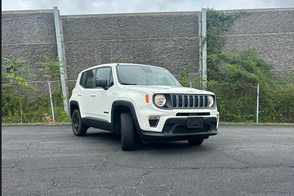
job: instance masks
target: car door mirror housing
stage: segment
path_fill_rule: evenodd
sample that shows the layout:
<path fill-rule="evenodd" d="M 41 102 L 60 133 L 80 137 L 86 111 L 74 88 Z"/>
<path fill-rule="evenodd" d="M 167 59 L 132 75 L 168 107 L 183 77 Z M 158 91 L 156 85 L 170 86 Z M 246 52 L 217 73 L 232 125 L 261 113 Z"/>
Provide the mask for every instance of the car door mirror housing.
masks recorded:
<path fill-rule="evenodd" d="M 109 89 L 107 87 L 107 80 L 105 79 L 96 79 L 96 87 L 100 87 L 104 89 L 105 90 Z"/>

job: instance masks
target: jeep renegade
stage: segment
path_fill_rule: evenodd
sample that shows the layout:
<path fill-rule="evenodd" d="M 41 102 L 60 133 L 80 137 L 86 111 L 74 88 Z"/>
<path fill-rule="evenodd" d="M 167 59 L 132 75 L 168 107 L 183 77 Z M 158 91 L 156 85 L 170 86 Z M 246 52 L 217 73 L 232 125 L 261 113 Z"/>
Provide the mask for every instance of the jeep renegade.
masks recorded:
<path fill-rule="evenodd" d="M 118 63 L 113 64 L 105 64 L 92 67 L 85 70 L 79 74 L 69 102 L 73 133 L 77 136 L 82 136 L 86 134 L 88 128 L 92 127 L 110 131 L 121 134 L 121 146 L 122 150 L 133 150 L 137 141 L 147 142 L 169 140 L 167 141 L 187 140 L 189 144 L 195 145 L 199 145 L 210 136 L 216 135 L 219 121 L 219 112 L 217 111 L 216 98 L 212 92 L 183 87 L 168 70 L 160 67 L 136 64 Z"/>

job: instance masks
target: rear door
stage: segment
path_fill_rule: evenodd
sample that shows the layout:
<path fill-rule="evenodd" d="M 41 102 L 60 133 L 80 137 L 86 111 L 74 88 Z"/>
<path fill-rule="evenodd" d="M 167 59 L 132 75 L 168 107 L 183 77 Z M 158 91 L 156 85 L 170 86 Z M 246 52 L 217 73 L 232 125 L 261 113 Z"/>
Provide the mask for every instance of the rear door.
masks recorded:
<path fill-rule="evenodd" d="M 92 108 L 93 96 L 95 90 L 94 85 L 95 68 L 82 73 L 80 84 L 80 93 L 78 93 L 79 99 L 80 99 L 79 104 L 81 116 L 83 118 L 88 117 L 92 117 L 94 112 L 94 109 Z"/>

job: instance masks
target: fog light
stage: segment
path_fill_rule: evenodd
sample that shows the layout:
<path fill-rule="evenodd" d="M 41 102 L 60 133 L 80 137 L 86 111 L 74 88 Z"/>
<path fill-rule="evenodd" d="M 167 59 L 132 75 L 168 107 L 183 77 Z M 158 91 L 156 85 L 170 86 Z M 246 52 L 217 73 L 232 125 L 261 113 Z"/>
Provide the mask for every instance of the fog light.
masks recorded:
<path fill-rule="evenodd" d="M 148 118 L 150 127 L 157 127 L 160 117 L 158 116 L 149 116 Z"/>
<path fill-rule="evenodd" d="M 161 118 L 158 116 L 150 116 L 149 115 L 148 120 L 159 120 Z"/>

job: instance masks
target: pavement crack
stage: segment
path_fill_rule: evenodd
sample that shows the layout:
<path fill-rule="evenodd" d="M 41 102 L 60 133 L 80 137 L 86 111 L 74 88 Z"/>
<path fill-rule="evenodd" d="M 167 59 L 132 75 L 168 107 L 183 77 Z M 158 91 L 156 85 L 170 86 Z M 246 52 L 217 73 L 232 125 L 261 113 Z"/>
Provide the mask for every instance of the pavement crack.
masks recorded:
<path fill-rule="evenodd" d="M 151 173 L 151 170 L 148 171 L 144 173 L 143 174 L 141 177 L 140 183 L 138 184 L 143 184 L 143 180 L 145 179 L 145 176 Z"/>
<path fill-rule="evenodd" d="M 104 158 L 105 162 L 107 162 L 109 157 L 109 154 L 107 154 Z"/>
<path fill-rule="evenodd" d="M 145 196 L 143 194 L 138 191 L 138 189 L 135 189 L 137 194 L 143 196 Z"/>
<path fill-rule="evenodd" d="M 109 159 L 111 155 L 115 154 L 115 153 L 121 149 L 120 147 L 116 149 L 112 152 L 109 153 L 108 152 L 104 158 L 103 156 L 104 162 L 102 163 L 103 164 L 98 167 L 102 167 L 100 166 L 105 167 L 106 167 L 108 162 L 111 162 Z M 93 170 L 96 170 L 97 166 L 95 166 L 94 165 Z"/>
<path fill-rule="evenodd" d="M 29 151 L 33 143 L 30 143 L 27 147 L 26 145 L 27 151 Z"/>
<path fill-rule="evenodd" d="M 52 181 L 51 186 L 51 187 L 56 188 L 58 188 L 56 181 L 57 176 L 56 175 L 53 179 L 52 177 L 51 183 Z"/>
<path fill-rule="evenodd" d="M 242 151 L 243 153 L 253 156 L 255 158 L 257 157 L 252 153 L 246 151 Z"/>
<path fill-rule="evenodd" d="M 26 170 L 24 170 L 19 168 L 18 166 L 23 162 L 25 161 L 20 159 L 19 159 L 16 164 L 10 167 L 1 167 L 3 168 L 7 168 L 16 169 L 22 172 Z"/>
<path fill-rule="evenodd" d="M 23 160 L 18 160 L 16 164 L 17 165 L 15 165 L 10 168 L 17 169 L 19 165 L 22 161 Z"/>
<path fill-rule="evenodd" d="M 107 154 L 105 158 L 104 157 L 105 161 L 108 161 L 110 156 L 114 154 L 121 149 L 120 147 L 116 149 L 111 153 Z"/>
<path fill-rule="evenodd" d="M 151 172 L 151 170 L 148 170 L 148 171 L 142 174 L 139 180 L 139 182 L 135 184 L 134 189 L 138 195 L 144 196 L 142 193 L 141 194 L 137 188 L 137 186 L 141 185 L 145 182 L 143 182 L 146 176 L 150 174 Z"/>
<path fill-rule="evenodd" d="M 231 159 L 244 165 L 245 165 L 245 169 L 246 168 L 248 167 L 248 163 L 245 163 L 239 160 L 238 160 L 235 158 L 224 153 L 225 152 L 218 151 L 218 152 L 227 157 Z"/>
<path fill-rule="evenodd" d="M 256 156 L 252 153 L 245 150 L 249 150 L 247 149 L 246 149 L 242 148 L 244 149 L 240 148 L 236 148 L 235 150 L 243 153 L 246 154 L 250 155 L 254 158 L 256 158 Z"/>
<path fill-rule="evenodd" d="M 49 186 L 46 190 L 46 192 L 48 192 L 53 189 L 55 188 L 59 188 L 57 185 L 56 181 L 57 177 L 58 176 L 54 176 L 51 180 L 51 184 Z M 40 194 L 43 195 L 45 194 Z"/>

